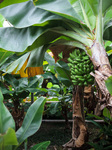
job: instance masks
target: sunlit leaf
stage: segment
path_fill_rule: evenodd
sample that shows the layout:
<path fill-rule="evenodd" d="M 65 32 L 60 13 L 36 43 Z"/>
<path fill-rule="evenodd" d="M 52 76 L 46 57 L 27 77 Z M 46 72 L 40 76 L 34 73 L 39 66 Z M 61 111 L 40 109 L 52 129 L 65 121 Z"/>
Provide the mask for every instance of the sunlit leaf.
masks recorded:
<path fill-rule="evenodd" d="M 3 24 L 5 19 L 0 13 L 0 27 L 3 27 Z"/>
<path fill-rule="evenodd" d="M 13 145 L 18 145 L 17 139 L 16 136 L 15 130 L 11 128 L 8 128 L 5 134 L 0 134 L 0 145 L 2 145 L 5 149 L 6 146 Z"/>
<path fill-rule="evenodd" d="M 7 0 L 9 1 L 5 0 L 1 0 L 0 3 L 0 8 L 2 8 L 12 4 L 24 2 L 29 0 Z"/>

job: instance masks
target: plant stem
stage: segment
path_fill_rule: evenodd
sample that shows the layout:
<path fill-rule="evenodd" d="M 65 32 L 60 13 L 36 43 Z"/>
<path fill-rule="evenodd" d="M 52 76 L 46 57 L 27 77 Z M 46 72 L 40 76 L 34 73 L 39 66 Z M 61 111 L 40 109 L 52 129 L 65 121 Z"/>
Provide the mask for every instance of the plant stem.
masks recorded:
<path fill-rule="evenodd" d="M 25 150 L 27 150 L 27 138 L 24 143 L 24 146 Z"/>
<path fill-rule="evenodd" d="M 31 104 L 33 104 L 34 100 L 34 95 L 35 94 L 31 93 Z"/>

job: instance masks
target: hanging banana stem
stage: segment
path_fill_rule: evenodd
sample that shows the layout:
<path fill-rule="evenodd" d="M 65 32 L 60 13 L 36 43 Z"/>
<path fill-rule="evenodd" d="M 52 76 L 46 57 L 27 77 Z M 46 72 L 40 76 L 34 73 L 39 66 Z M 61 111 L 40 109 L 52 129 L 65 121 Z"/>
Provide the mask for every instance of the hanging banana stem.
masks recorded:
<path fill-rule="evenodd" d="M 85 142 L 86 137 L 87 133 L 87 129 L 85 124 L 84 109 L 84 95 L 83 97 L 84 92 L 84 88 L 80 86 L 74 86 L 73 95 L 73 123 L 72 134 L 72 138 L 69 142 L 64 145 L 64 147 L 81 147 Z"/>
<path fill-rule="evenodd" d="M 77 147 L 81 147 L 85 142 L 85 137 L 87 133 L 87 131 L 85 123 L 84 108 L 84 91 L 83 87 L 79 86 L 77 86 L 74 88 L 73 95 L 73 124 L 72 135 L 72 139 L 76 140 L 75 141 L 75 146 Z"/>
<path fill-rule="evenodd" d="M 90 57 L 90 58 L 93 63 L 95 71 L 95 73 L 92 73 L 90 74 L 94 76 L 97 83 L 104 97 L 101 101 L 101 102 L 104 101 L 105 101 L 106 104 L 105 107 L 109 107 L 110 106 L 111 108 L 112 104 L 112 97 L 107 89 L 105 85 L 105 81 L 108 77 L 112 75 L 112 70 L 109 62 L 108 57 L 104 48 L 100 43 L 97 43 L 96 40 L 91 49 L 92 53 L 92 57 Z"/>

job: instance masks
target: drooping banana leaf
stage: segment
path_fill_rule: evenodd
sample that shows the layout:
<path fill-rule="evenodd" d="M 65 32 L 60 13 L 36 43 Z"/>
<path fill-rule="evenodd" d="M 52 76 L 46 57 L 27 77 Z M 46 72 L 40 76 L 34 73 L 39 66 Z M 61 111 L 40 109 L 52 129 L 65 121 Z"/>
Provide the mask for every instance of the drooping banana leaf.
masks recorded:
<path fill-rule="evenodd" d="M 80 17 L 78 13 L 77 15 L 77 13 L 74 9 L 72 5 L 70 4 L 68 0 L 63 0 L 65 1 L 61 0 L 55 0 L 43 1 L 45 0 L 37 1 L 35 0 L 33 1 L 35 5 L 39 8 L 44 9 L 42 10 L 46 10 L 53 13 L 61 16 L 74 21 L 77 22 L 81 23 L 80 22 L 81 18 Z"/>
<path fill-rule="evenodd" d="M 70 75 L 70 71 L 68 66 L 67 63 L 63 62 L 64 61 L 60 61 L 56 63 L 55 67 L 56 73 L 57 71 L 57 76 L 58 80 L 62 82 L 64 85 L 69 86 L 73 83 L 71 83 Z"/>
<path fill-rule="evenodd" d="M 27 1 L 27 2 L 16 4 L 11 5 L 7 7 L 5 7 L 1 9 L 0 8 L 0 13 L 13 25 L 17 28 L 23 28 L 28 27 L 34 25 L 34 26 L 38 25 L 39 26 L 43 26 L 49 23 L 49 21 L 54 20 L 61 20 L 65 18 L 62 17 L 49 12 L 36 7 L 34 5 L 32 1 Z"/>
<path fill-rule="evenodd" d="M 1 69 L 7 73 L 11 73 L 11 72 L 15 71 L 15 73 L 21 69 L 27 59 L 30 55 L 30 52 L 29 52 L 25 54 L 21 56 L 21 57 L 17 59 L 13 62 L 7 66 L 6 65 L 6 70 L 4 70 L 3 66 Z"/>
<path fill-rule="evenodd" d="M 46 46 L 43 46 L 33 50 L 34 51 L 28 52 L 17 59 L 7 66 L 6 67 L 5 71 L 3 67 L 0 69 L 6 72 L 6 73 L 10 73 L 14 71 L 15 71 L 16 74 L 23 66 L 26 61 L 27 61 L 27 65 L 26 68 L 29 67 L 35 67 L 42 66 L 43 64 L 43 63 L 45 52 L 48 48 L 47 44 Z"/>
<path fill-rule="evenodd" d="M 47 44 L 48 44 L 57 38 L 62 35 L 69 37 L 71 37 L 75 42 L 77 41 L 84 45 L 87 48 L 92 46 L 94 40 L 101 42 L 99 43 L 103 43 L 103 31 L 105 31 L 105 32 L 104 37 L 106 40 L 106 37 L 111 38 L 109 34 L 109 31 L 111 34 L 111 28 L 109 24 L 108 26 L 111 16 L 111 12 L 108 12 L 110 8 L 111 6 L 112 8 L 112 1 L 110 0 L 104 1 L 106 0 L 97 0 L 93 1 L 89 0 L 52 0 L 46 1 L 42 0 L 40 1 L 36 1 L 34 0 L 35 7 L 31 1 L 8 6 L 8 7 L 4 8 L 0 10 L 2 14 L 8 18 L 17 27 L 21 28 L 23 23 L 23 26 L 28 28 L 18 29 L 12 28 L 0 29 L 0 33 L 1 38 L 0 47 L 5 49 L 7 50 L 21 52 L 25 51 L 34 50 L 36 44 L 37 47 Z M 90 34 L 93 36 L 88 38 L 81 37 L 83 36 L 78 34 L 82 34 L 82 33 L 81 29 L 80 31 L 74 28 L 71 28 L 70 31 L 65 31 L 69 29 L 66 23 L 66 28 L 64 23 L 69 21 L 73 22 L 77 22 L 78 25 L 79 23 L 86 34 Z M 5 37 L 6 33 L 10 38 L 9 42 L 7 38 Z M 10 10 L 12 10 L 12 19 L 9 12 L 9 11 Z M 32 26 L 32 27 L 26 27 L 32 25 L 39 25 L 36 27 Z M 39 12 L 43 12 L 40 18 L 38 15 L 41 13 Z M 56 29 L 50 30 L 53 27 L 55 27 L 58 26 Z M 37 17 L 39 17 L 37 22 L 36 23 Z M 104 30 L 104 27 L 107 27 L 106 30 Z M 31 8 L 31 10 L 29 10 L 29 5 Z M 8 41 L 6 44 L 4 41 Z M 63 27 L 64 28 L 60 28 L 59 26 Z M 17 14 L 19 16 L 16 18 Z M 32 43 L 33 45 L 33 50 L 32 47 Z M 62 17 L 62 21 L 60 20 Z M 17 7 L 18 9 L 15 8 Z M 105 18 L 104 20 L 102 19 Z M 73 32 L 75 33 L 70 33 Z M 14 36 L 17 35 L 19 36 Z M 20 39 L 22 38 L 23 40 Z M 26 48 L 29 47 L 28 49 Z"/>
<path fill-rule="evenodd" d="M 3 49 L 15 52 L 22 52 L 26 50 L 26 51 L 30 51 L 38 47 L 49 43 L 54 40 L 60 36 L 60 34 L 51 32 L 51 30 L 52 28 L 50 24 L 48 28 L 48 26 L 42 27 L 33 26 L 25 28 L 19 29 L 13 28 L 15 27 L 0 28 L 0 39 L 1 37 L 0 44 L 0 48 L 4 48 Z M 60 22 L 57 23 L 59 24 L 53 23 L 52 27 L 53 26 L 57 26 L 53 29 L 61 30 L 63 28 L 61 27 L 57 27 L 60 26 Z"/>
<path fill-rule="evenodd" d="M 42 46 L 44 47 L 39 47 L 39 48 L 35 50 L 30 53 L 30 58 L 29 56 L 28 62 L 26 67 L 30 67 L 28 66 L 33 67 L 42 66 L 43 64 L 44 57 L 45 53 L 48 48 L 48 46 Z"/>

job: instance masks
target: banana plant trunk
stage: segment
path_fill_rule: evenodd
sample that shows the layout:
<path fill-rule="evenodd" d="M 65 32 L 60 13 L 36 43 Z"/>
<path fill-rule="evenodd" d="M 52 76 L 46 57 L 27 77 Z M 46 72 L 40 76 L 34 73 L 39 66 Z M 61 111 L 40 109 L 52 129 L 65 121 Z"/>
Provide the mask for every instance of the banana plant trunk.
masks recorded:
<path fill-rule="evenodd" d="M 90 58 L 94 66 L 95 73 L 91 73 L 92 76 L 94 76 L 96 82 L 103 96 L 102 95 L 102 99 L 98 99 L 100 100 L 98 102 L 100 106 L 100 110 L 103 110 L 105 106 L 106 107 L 110 108 L 110 111 L 112 111 L 111 109 L 112 103 L 112 97 L 107 89 L 105 85 L 105 81 L 108 77 L 112 75 L 112 71 L 108 58 L 107 54 L 103 46 L 99 43 L 95 41 L 91 48 L 92 56 L 92 58 L 90 55 Z"/>
<path fill-rule="evenodd" d="M 87 135 L 87 130 L 85 122 L 84 109 L 84 88 L 81 86 L 74 86 L 73 93 L 73 118 L 72 133 L 72 138 L 69 142 L 64 145 L 64 147 L 69 148 L 77 147 L 78 148 L 83 146 L 87 138 L 86 139 Z"/>

